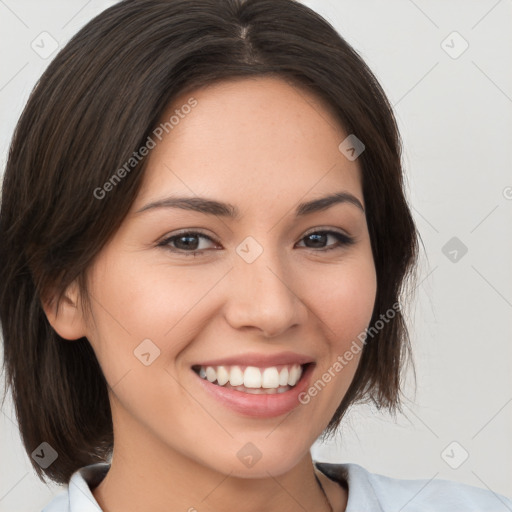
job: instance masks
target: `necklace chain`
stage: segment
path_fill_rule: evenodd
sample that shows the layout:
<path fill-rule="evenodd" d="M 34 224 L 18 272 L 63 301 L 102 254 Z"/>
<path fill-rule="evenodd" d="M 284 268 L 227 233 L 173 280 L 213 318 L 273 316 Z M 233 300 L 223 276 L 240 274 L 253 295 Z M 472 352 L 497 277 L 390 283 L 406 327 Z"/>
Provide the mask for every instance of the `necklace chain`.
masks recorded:
<path fill-rule="evenodd" d="M 326 493 L 320 480 L 316 474 L 315 472 L 315 476 L 316 480 L 317 481 L 324 496 L 324 498 L 329 508 L 329 512 L 333 512 L 333 510 L 332 505 L 331 505 Z"/>

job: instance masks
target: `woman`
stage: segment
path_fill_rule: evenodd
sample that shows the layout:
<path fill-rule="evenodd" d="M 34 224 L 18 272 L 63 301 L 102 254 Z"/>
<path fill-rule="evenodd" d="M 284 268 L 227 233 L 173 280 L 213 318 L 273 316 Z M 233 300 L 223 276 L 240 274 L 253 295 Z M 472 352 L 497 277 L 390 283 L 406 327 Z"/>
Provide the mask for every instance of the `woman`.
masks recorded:
<path fill-rule="evenodd" d="M 398 510 L 409 502 L 417 510 L 497 510 L 512 503 L 487 491 L 451 482 L 398 480 L 374 474 L 355 464 L 314 464 L 309 449 L 318 436 L 333 433 L 350 405 L 366 399 L 393 411 L 400 407 L 400 377 L 410 346 L 399 302 L 417 259 L 417 234 L 402 188 L 399 135 L 389 103 L 371 71 L 331 26 L 305 6 L 290 0 L 126 0 L 107 10 L 84 27 L 50 64 L 31 97 L 16 130 L 5 175 L 0 222 L 1 250 L 0 303 L 7 381 L 12 389 L 23 441 L 37 474 L 70 486 L 43 510 L 47 512 L 113 510 L 310 510 L 321 511 Z"/>

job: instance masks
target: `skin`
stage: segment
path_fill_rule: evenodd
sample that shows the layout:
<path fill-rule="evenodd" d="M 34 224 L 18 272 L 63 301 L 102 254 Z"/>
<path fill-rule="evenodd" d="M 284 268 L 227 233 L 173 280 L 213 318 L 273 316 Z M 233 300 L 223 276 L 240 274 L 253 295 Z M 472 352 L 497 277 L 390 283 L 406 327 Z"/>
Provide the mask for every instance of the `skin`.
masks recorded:
<path fill-rule="evenodd" d="M 246 353 L 275 354 L 286 350 L 309 355 L 316 363 L 311 382 L 316 382 L 369 324 L 375 299 L 376 277 L 365 213 L 352 203 L 339 203 L 326 210 L 295 218 L 296 204 L 344 190 L 364 204 L 359 163 L 347 159 L 337 148 L 347 135 L 325 104 L 307 91 L 275 78 L 262 77 L 222 82 L 178 97 L 162 118 L 166 119 L 193 95 L 199 103 L 151 152 L 142 188 L 123 224 L 97 257 L 88 274 L 93 317 L 83 315 L 76 283 L 70 286 L 58 314 L 47 307 L 48 320 L 61 336 L 70 340 L 86 336 L 93 347 L 110 388 L 115 444 L 111 471 L 92 493 L 105 512 L 149 510 L 156 512 L 174 510 L 261 512 L 308 510 L 329 511 L 329 505 L 316 481 L 309 448 L 327 425 L 351 383 L 361 354 L 357 355 L 306 405 L 298 405 L 292 413 L 273 418 L 249 418 L 233 411 L 207 395 L 190 367 L 198 362 Z M 240 221 L 187 210 L 157 208 L 137 213 L 146 204 L 172 195 L 204 196 L 235 205 L 242 211 Z M 185 228 L 199 229 L 214 240 L 199 238 L 201 254 L 190 257 L 180 245 L 158 247 L 157 243 Z M 319 474 L 331 507 L 336 511 L 346 510 L 347 494 L 340 485 Z M 352 236 L 356 243 L 326 251 L 320 249 L 339 245 L 332 235 L 316 246 L 305 232 L 331 229 Z M 263 253 L 250 265 L 236 253 L 236 247 L 249 235 L 263 247 Z M 147 367 L 132 353 L 143 339 L 150 338 L 161 354 Z M 263 454 L 255 465 L 248 469 L 235 454 L 249 441 Z"/>

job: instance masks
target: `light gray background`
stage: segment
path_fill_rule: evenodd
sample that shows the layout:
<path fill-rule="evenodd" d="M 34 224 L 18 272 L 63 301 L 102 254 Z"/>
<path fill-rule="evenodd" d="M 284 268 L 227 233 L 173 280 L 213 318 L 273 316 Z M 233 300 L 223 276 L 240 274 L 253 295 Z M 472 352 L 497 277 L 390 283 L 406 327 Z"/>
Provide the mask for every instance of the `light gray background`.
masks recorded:
<path fill-rule="evenodd" d="M 512 496 L 512 171 L 512 66 L 511 0 L 452 1 L 402 0 L 308 0 L 303 2 L 325 16 L 360 53 L 380 80 L 395 108 L 404 142 L 408 193 L 424 245 L 417 299 L 410 309 L 411 333 L 416 362 L 418 389 L 415 397 L 410 386 L 405 390 L 410 399 L 397 421 L 365 405 L 351 410 L 336 441 L 313 447 L 315 460 L 358 463 L 374 472 L 402 478 L 452 479 Z M 115 2 L 103 0 L 0 0 L 0 103 L 1 109 L 0 162 L 3 173 L 10 137 L 32 87 L 55 54 L 43 60 L 30 45 L 45 30 L 62 45 L 90 19 Z M 11 403 L 7 402 L 0 416 L 0 512 L 38 511 L 62 488 L 38 481 L 21 444 Z M 443 248 L 454 236 L 469 249 L 464 256 L 458 247 Z M 459 465 L 467 451 L 469 457 L 456 469 L 449 467 Z M 469 46 L 460 56 L 466 40 Z"/>

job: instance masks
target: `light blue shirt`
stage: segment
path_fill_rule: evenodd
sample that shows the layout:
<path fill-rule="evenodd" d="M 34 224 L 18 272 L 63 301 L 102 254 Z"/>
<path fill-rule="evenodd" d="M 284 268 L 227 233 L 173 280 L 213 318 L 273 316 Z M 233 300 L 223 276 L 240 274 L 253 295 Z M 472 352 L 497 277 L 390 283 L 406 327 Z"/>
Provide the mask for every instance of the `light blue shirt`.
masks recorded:
<path fill-rule="evenodd" d="M 337 464 L 315 462 L 316 467 L 329 478 L 341 484 L 348 482 L 348 500 L 346 512 L 512 512 L 512 500 L 504 496 L 491 491 L 463 484 L 440 479 L 424 480 L 414 480 L 398 479 L 371 473 L 361 466 L 353 463 Z M 73 474 L 66 489 L 59 493 L 41 512 L 102 512 L 91 491 L 104 477 L 111 466 L 106 463 L 97 463 L 82 468 Z"/>

